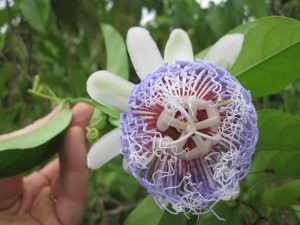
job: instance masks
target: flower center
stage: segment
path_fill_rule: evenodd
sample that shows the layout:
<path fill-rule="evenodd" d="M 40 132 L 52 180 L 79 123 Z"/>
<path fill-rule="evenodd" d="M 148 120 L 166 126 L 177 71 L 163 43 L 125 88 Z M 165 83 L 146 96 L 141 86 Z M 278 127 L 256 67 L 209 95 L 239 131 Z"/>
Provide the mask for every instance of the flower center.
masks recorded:
<path fill-rule="evenodd" d="M 191 96 L 177 96 L 176 99 L 165 99 L 166 103 L 163 110 L 160 114 L 157 121 L 157 128 L 160 132 L 164 132 L 166 135 L 162 138 L 158 138 L 156 143 L 167 150 L 169 153 L 174 154 L 181 159 L 192 159 L 207 154 L 211 148 L 213 146 L 219 143 L 221 139 L 221 135 L 218 130 L 221 120 L 219 112 L 216 106 L 213 106 L 213 102 Z"/>

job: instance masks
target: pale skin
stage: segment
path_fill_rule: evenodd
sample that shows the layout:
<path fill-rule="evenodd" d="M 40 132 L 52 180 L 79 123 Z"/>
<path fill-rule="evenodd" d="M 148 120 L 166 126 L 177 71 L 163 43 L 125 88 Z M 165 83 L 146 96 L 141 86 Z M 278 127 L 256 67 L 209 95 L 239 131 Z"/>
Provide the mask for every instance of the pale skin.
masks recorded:
<path fill-rule="evenodd" d="M 72 122 L 66 132 L 62 148 L 60 150 L 58 158 L 51 162 L 39 171 L 32 173 L 24 178 L 22 175 L 0 179 L 0 225 L 75 225 L 81 223 L 83 213 L 88 194 L 88 181 L 90 173 L 86 164 L 87 146 L 85 136 L 85 128 L 88 124 L 93 110 L 91 106 L 82 103 L 78 103 L 72 108 L 73 114 Z M 9 138 L 15 135 L 15 132 L 1 137 L 0 138 Z M 35 127 L 38 122 L 30 126 Z"/>

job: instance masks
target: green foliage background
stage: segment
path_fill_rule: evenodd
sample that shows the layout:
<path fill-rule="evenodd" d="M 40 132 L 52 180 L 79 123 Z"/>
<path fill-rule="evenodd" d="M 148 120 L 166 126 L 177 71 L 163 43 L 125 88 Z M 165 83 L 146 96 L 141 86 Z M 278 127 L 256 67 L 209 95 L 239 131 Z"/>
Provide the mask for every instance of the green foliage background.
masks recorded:
<path fill-rule="evenodd" d="M 187 31 L 192 41 L 195 54 L 213 44 L 223 35 L 243 23 L 266 16 L 277 15 L 300 19 L 300 2 L 296 0 L 228 0 L 220 5 L 210 4 L 209 9 L 203 9 L 193 0 L 162 0 L 154 1 L 127 0 L 24 0 L 6 1 L 2 0 L 1 3 L 7 3 L 0 10 L 0 90 L 1 94 L 0 111 L 0 133 L 5 133 L 22 127 L 49 112 L 52 108 L 55 102 L 39 98 L 29 94 L 27 90 L 32 87 L 35 75 L 40 74 L 40 83 L 46 83 L 59 97 L 87 97 L 85 84 L 88 76 L 97 70 L 106 69 L 119 74 L 135 83 L 138 81 L 123 44 L 128 28 L 140 25 L 142 9 L 155 10 L 157 17 L 146 26 L 162 51 L 172 28 L 181 28 Z M 271 92 L 268 84 L 263 83 L 255 96 L 256 109 L 266 109 L 259 112 L 261 123 L 258 149 L 248 178 L 241 185 L 243 197 L 234 202 L 223 202 L 214 207 L 219 216 L 226 218 L 225 222 L 218 221 L 210 214 L 188 220 L 182 215 L 174 216 L 159 209 L 150 197 L 146 197 L 146 191 L 129 175 L 121 169 L 122 158 L 118 157 L 93 174 L 90 184 L 90 196 L 82 224 L 124 224 L 128 225 L 143 224 L 159 225 L 178 224 L 300 224 L 299 189 L 299 148 L 290 137 L 299 137 L 300 123 L 300 81 L 296 80 L 277 93 Z M 117 123 L 110 117 L 103 115 L 100 127 L 103 133 L 111 129 Z M 282 136 L 283 129 L 290 132 Z M 270 152 L 265 149 L 273 146 Z M 232 73 L 240 70 L 233 68 Z M 239 77 L 243 84 L 243 76 Z M 282 113 L 272 109 L 280 109 Z M 251 88 L 251 83 L 245 81 Z M 283 148 L 288 149 L 282 153 Z"/>

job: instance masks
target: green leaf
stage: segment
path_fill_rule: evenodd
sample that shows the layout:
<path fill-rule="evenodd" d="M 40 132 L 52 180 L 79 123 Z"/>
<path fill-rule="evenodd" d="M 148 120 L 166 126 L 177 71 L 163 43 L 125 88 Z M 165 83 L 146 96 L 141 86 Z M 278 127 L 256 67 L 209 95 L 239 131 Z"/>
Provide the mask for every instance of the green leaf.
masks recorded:
<path fill-rule="evenodd" d="M 268 190 L 262 194 L 262 201 L 265 203 L 272 205 L 280 206 L 291 207 L 294 205 L 299 205 L 300 203 L 300 180 L 296 180 L 289 183 L 273 189 L 272 190 Z"/>
<path fill-rule="evenodd" d="M 4 89 L 5 85 L 6 82 L 11 75 L 12 73 L 12 68 L 9 64 L 5 64 L 0 70 L 0 93 L 2 93 Z"/>
<path fill-rule="evenodd" d="M 253 99 L 273 93 L 274 93 L 284 88 L 297 78 L 300 76 L 300 66 L 299 62 L 300 54 L 300 22 L 296 20 L 283 17 L 266 17 L 247 24 L 241 25 L 229 32 L 232 33 L 241 33 L 245 35 L 245 37 L 242 50 L 236 62 L 230 71 L 235 76 L 236 76 L 245 88 L 251 90 Z"/>
<path fill-rule="evenodd" d="M 47 35 L 43 35 L 37 36 L 34 40 L 36 47 L 38 47 L 40 53 L 43 58 L 47 59 L 48 62 L 48 59 L 53 66 L 54 62 L 59 64 L 60 65 L 65 68 L 67 63 L 67 57 L 66 48 L 60 36 L 56 37 L 53 33 L 48 33 Z"/>
<path fill-rule="evenodd" d="M 290 178 L 300 178 L 300 166 L 299 162 L 300 154 L 300 150 L 298 138 L 300 137 L 300 120 L 283 112 L 275 110 L 258 110 L 259 120 L 258 119 L 259 136 L 259 140 L 258 142 L 249 174 L 246 180 L 246 184 L 250 189 L 261 183 L 275 179 Z"/>
<path fill-rule="evenodd" d="M 70 87 L 70 93 L 72 93 L 72 96 L 79 97 L 84 96 L 86 93 L 86 83 L 87 77 L 84 70 L 79 66 L 75 67 L 72 72 L 72 77 L 70 80 L 71 85 L 67 85 Z"/>
<path fill-rule="evenodd" d="M 209 25 L 210 29 L 214 35 L 214 36 L 218 38 L 225 34 L 228 31 L 240 24 L 241 24 L 244 16 L 244 8 L 243 1 L 237 0 L 229 0 L 225 2 L 221 8 L 219 5 L 214 4 L 213 3 L 211 8 L 206 12 L 205 18 L 205 22 Z M 217 18 L 223 18 L 221 19 L 215 19 Z"/>
<path fill-rule="evenodd" d="M 72 113 L 70 109 L 63 108 L 49 120 L 39 126 L 35 129 L 29 131 L 12 138 L 0 141 L 0 177 L 5 177 L 15 175 L 25 171 L 34 167 L 40 164 L 51 157 L 59 150 L 59 145 L 61 141 L 62 136 L 62 132 L 66 129 L 70 122 L 72 117 Z"/>
<path fill-rule="evenodd" d="M 7 30 L 6 30 L 2 32 L 0 32 L 0 51 L 2 51 L 2 49 L 3 49 L 5 45 L 5 41 L 7 32 Z"/>
<path fill-rule="evenodd" d="M 0 134 L 5 133 L 8 131 L 10 131 L 14 129 L 11 127 L 15 127 L 13 125 L 17 117 L 18 113 L 20 113 L 21 109 L 21 107 L 20 103 L 17 102 L 15 103 L 6 109 L 2 111 L 1 110 L 0 123 Z"/>
<path fill-rule="evenodd" d="M 216 205 L 213 209 L 216 214 L 215 216 L 213 213 L 211 213 L 205 214 L 200 216 L 198 223 L 195 225 L 240 225 L 241 223 L 241 216 L 239 212 L 239 208 L 235 205 L 236 206 L 231 206 L 227 203 L 229 202 L 221 201 L 216 204 Z M 216 215 L 219 217 L 225 220 L 219 220 Z"/>
<path fill-rule="evenodd" d="M 208 52 L 211 48 L 213 46 L 210 46 L 206 48 L 196 54 L 195 53 L 194 59 L 200 58 L 198 59 L 203 59 Z"/>
<path fill-rule="evenodd" d="M 278 179 L 296 178 L 300 179 L 300 173 L 299 175 L 300 167 L 299 159 L 300 157 L 300 152 L 288 151 L 284 151 L 283 149 L 279 149 L 273 148 L 275 149 L 264 151 L 257 151 L 254 156 L 252 164 L 248 175 L 245 181 L 245 185 L 250 189 L 257 187 L 257 185 L 273 180 Z M 255 194 L 260 194 L 259 192 Z"/>
<path fill-rule="evenodd" d="M 37 30 L 44 33 L 47 31 L 47 26 L 49 18 L 51 8 L 51 4 L 50 0 L 19 0 L 19 5 L 22 12 L 24 16 L 32 27 Z"/>
<path fill-rule="evenodd" d="M 126 47 L 123 39 L 119 32 L 110 25 L 106 24 L 102 24 L 101 26 L 104 38 L 106 50 L 107 60 L 106 70 L 107 70 L 116 74 L 124 78 L 124 79 L 128 80 L 129 74 L 128 59 L 126 49 Z"/>
<path fill-rule="evenodd" d="M 264 0 L 246 0 L 246 4 L 249 8 L 249 12 L 250 16 L 253 16 L 257 18 L 264 17 L 268 15 L 267 6 L 266 1 Z"/>
<path fill-rule="evenodd" d="M 51 0 L 51 6 L 56 16 L 58 21 L 60 22 L 60 26 L 63 25 L 66 30 L 71 31 L 78 31 L 78 22 L 82 23 L 84 19 L 79 14 L 82 9 L 87 1 L 69 0 L 62 0 L 64 1 L 58 0 Z M 91 23 L 93 22 L 92 20 Z"/>
<path fill-rule="evenodd" d="M 282 151 L 288 151 L 288 150 L 300 152 L 299 140 L 298 139 L 300 136 L 300 121 L 299 119 L 281 111 L 277 110 L 258 110 L 258 118 L 259 138 L 257 146 L 257 151 L 266 150 L 271 150 L 278 149 Z"/>
<path fill-rule="evenodd" d="M 294 210 L 297 217 L 300 223 L 300 204 L 298 203 L 297 205 L 293 205 L 292 207 Z"/>
<path fill-rule="evenodd" d="M 154 201 L 151 195 L 148 195 L 139 205 L 136 209 L 134 209 L 125 222 L 125 225 L 142 225 L 140 224 L 147 225 L 180 225 L 185 224 L 186 218 L 185 216 L 181 214 L 177 215 L 174 215 L 165 210 L 160 209 Z"/>
<path fill-rule="evenodd" d="M 5 9 L 1 9 L 0 12 L 0 26 L 4 26 L 2 25 L 6 23 L 8 19 L 7 12 Z"/>

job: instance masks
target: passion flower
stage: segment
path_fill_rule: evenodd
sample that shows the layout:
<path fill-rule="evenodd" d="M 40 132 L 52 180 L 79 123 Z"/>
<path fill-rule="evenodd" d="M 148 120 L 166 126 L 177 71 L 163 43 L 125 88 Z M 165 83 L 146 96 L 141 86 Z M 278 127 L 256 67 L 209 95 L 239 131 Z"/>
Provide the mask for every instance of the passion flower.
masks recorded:
<path fill-rule="evenodd" d="M 240 180 L 245 177 L 249 168 L 257 139 L 257 129 L 256 125 L 257 115 L 252 103 L 250 93 L 244 89 L 236 79 L 226 71 L 219 67 L 197 59 L 196 62 L 178 61 L 172 65 L 166 64 L 142 80 L 140 84 L 136 85 L 129 97 L 129 107 L 128 112 L 122 114 L 120 127 L 122 131 L 121 144 L 121 151 L 127 162 L 127 170 L 152 194 L 159 205 L 166 208 L 169 202 L 176 213 L 180 212 L 197 214 L 206 212 L 209 205 L 214 201 L 232 196 L 237 189 Z"/>
<path fill-rule="evenodd" d="M 251 101 L 251 94 L 224 68 L 229 69 L 234 63 L 241 49 L 244 35 L 238 34 L 227 35 L 214 45 L 203 60 L 198 59 L 194 61 L 190 42 L 186 33 L 181 30 L 173 31 L 167 43 L 164 61 L 161 56 L 156 45 L 147 31 L 141 28 L 134 28 L 129 31 L 127 42 L 128 49 L 134 66 L 141 80 L 140 84 L 134 85 L 106 71 L 100 71 L 93 74 L 88 81 L 88 91 L 91 97 L 103 104 L 122 111 L 120 119 L 120 127 L 100 139 L 92 148 L 88 156 L 88 165 L 92 168 L 97 168 L 116 155 L 116 149 L 118 145 L 126 161 L 126 168 L 147 190 L 152 195 L 159 206 L 175 213 L 193 214 L 197 215 L 209 212 L 214 204 L 222 199 L 227 200 L 238 195 L 239 191 L 239 183 L 247 174 L 258 137 L 257 120 L 257 114 Z M 116 138 L 120 138 L 120 144 L 116 143 Z"/>

